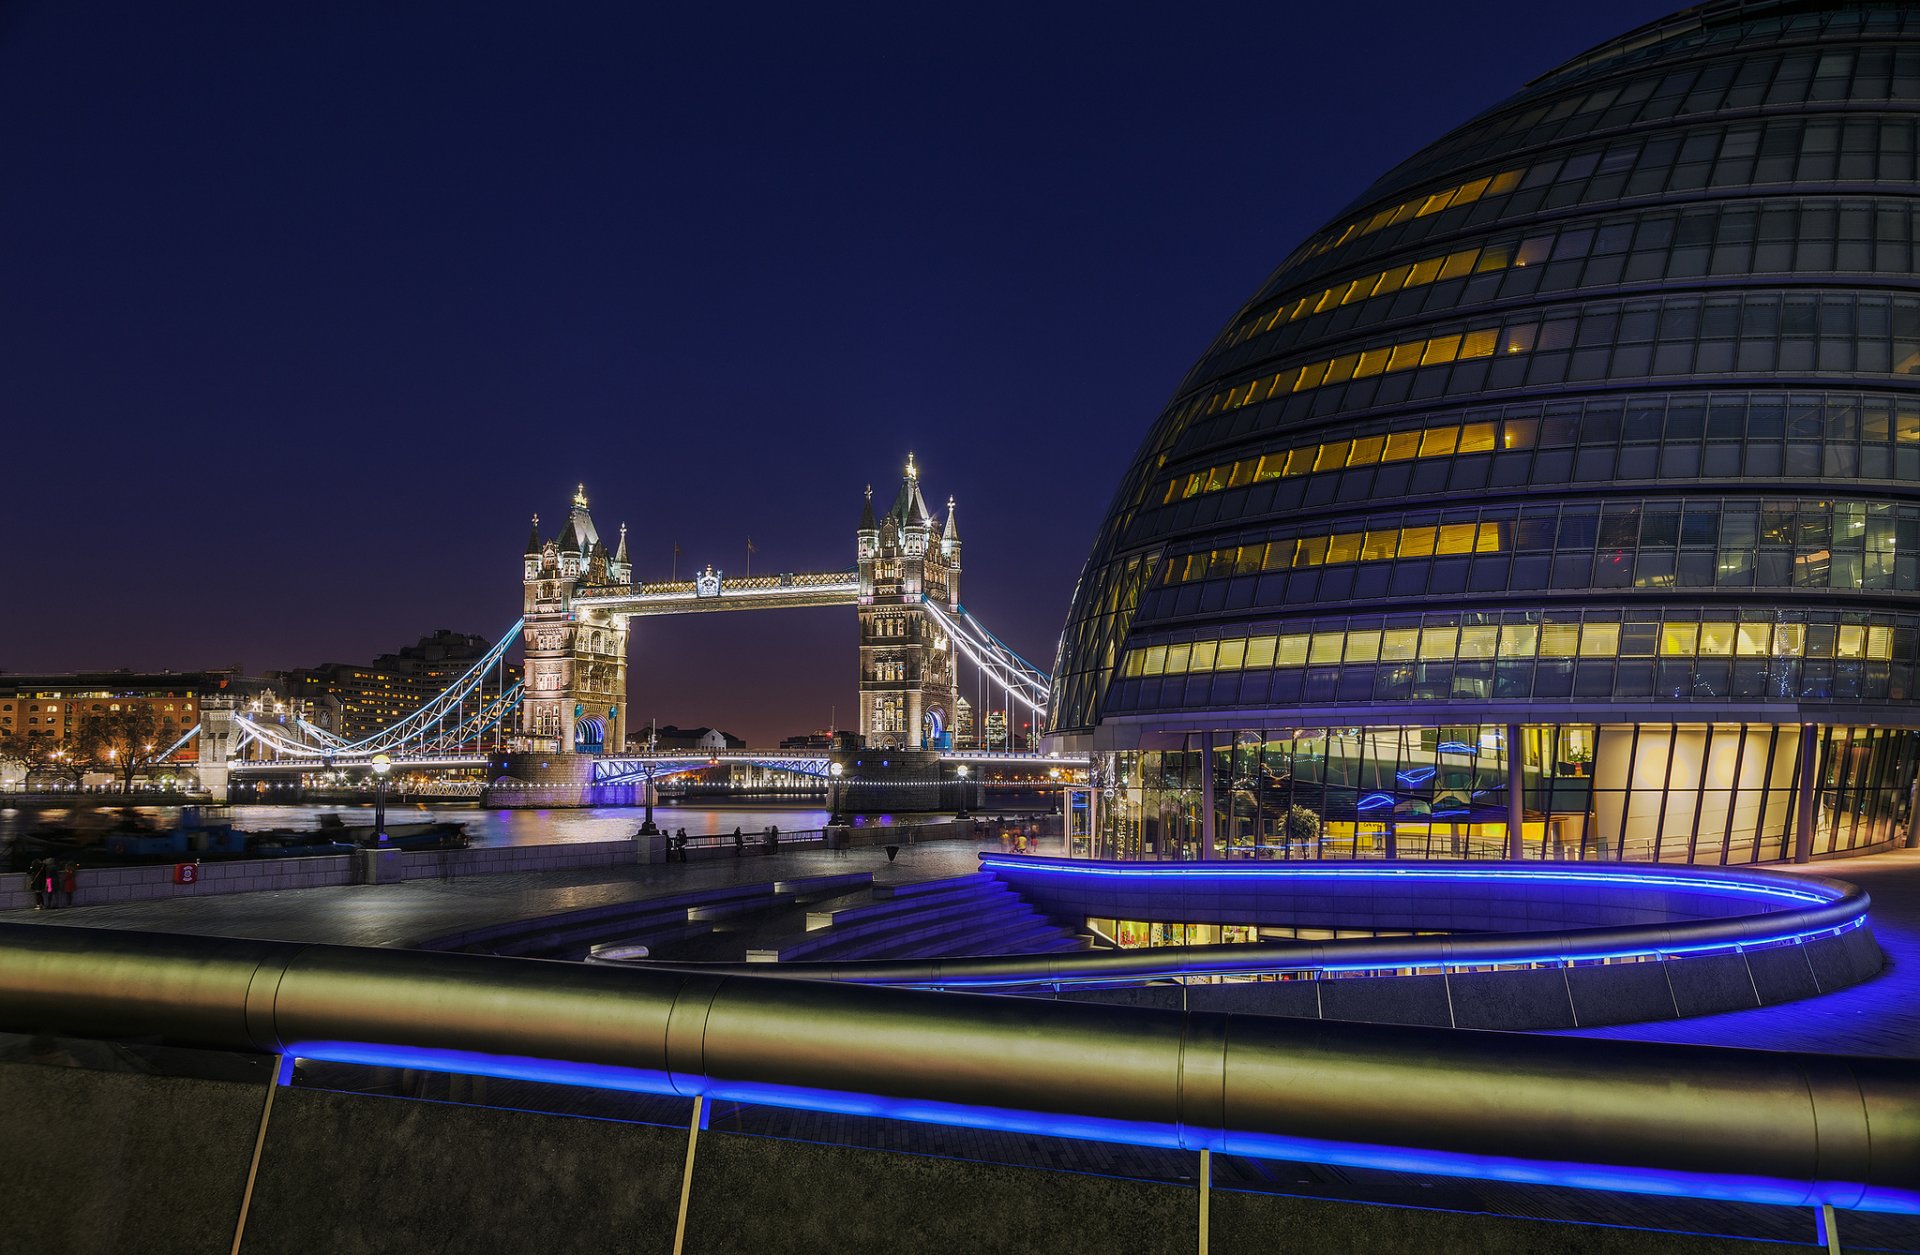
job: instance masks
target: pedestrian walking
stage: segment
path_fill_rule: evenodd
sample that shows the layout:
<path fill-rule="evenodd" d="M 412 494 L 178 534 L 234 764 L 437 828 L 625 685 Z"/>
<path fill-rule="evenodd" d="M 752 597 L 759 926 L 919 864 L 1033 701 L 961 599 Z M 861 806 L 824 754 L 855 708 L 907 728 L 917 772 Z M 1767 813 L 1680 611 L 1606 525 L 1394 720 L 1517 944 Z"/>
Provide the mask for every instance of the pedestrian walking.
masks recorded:
<path fill-rule="evenodd" d="M 744 853 L 744 836 L 742 827 L 737 825 L 733 834 L 733 841 L 736 853 L 736 857 L 743 857 Z"/>
<path fill-rule="evenodd" d="M 61 885 L 64 906 L 73 906 L 77 875 L 77 865 L 69 863 L 62 871 Z"/>
<path fill-rule="evenodd" d="M 45 903 L 48 909 L 55 909 L 58 905 L 57 891 L 58 887 L 57 863 L 49 858 L 40 865 L 40 876 Z"/>

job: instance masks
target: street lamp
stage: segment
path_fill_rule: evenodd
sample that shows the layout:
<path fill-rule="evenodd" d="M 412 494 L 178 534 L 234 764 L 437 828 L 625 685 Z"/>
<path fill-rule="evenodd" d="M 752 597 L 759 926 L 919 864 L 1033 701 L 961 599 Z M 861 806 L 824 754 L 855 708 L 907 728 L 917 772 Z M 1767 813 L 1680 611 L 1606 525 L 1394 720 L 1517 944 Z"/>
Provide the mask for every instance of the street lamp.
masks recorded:
<path fill-rule="evenodd" d="M 970 788 L 968 782 L 970 775 L 970 769 L 969 765 L 962 763 L 955 770 L 961 784 L 960 806 L 955 815 L 956 820 L 970 818 L 970 813 L 968 804 Z"/>
<path fill-rule="evenodd" d="M 391 760 L 388 754 L 380 753 L 373 756 L 371 764 L 376 783 L 374 838 L 374 844 L 384 844 L 387 839 L 384 829 L 385 813 L 385 799 L 388 774 L 391 769 Z"/>
<path fill-rule="evenodd" d="M 652 764 L 648 764 L 643 775 L 643 797 L 645 809 L 644 823 L 637 835 L 646 836 L 658 835 L 658 830 L 655 824 L 653 813 L 654 793 L 654 768 Z"/>
<path fill-rule="evenodd" d="M 828 768 L 830 781 L 829 790 L 829 805 L 830 813 L 828 821 L 829 826 L 840 824 L 843 818 L 841 814 L 841 794 L 840 783 L 845 771 L 844 763 L 837 761 L 831 761 Z"/>

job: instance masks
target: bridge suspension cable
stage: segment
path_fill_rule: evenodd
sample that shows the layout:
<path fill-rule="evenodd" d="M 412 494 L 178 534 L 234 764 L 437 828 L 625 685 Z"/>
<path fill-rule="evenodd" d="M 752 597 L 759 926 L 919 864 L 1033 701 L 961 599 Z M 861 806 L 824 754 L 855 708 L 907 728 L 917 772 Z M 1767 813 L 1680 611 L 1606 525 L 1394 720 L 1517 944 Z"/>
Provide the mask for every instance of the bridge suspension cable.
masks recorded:
<path fill-rule="evenodd" d="M 505 683 L 503 655 L 519 638 L 524 620 L 517 620 L 493 646 L 444 689 L 394 723 L 360 739 L 351 741 L 296 714 L 290 723 L 279 723 L 244 712 L 235 714 L 236 752 L 256 744 L 278 759 L 311 760 L 321 764 L 349 764 L 369 761 L 379 753 L 397 757 L 446 755 L 466 747 L 483 748 L 485 736 L 503 727 L 519 705 L 524 690 L 521 682 Z"/>
<path fill-rule="evenodd" d="M 931 617 L 944 630 L 956 649 L 974 665 L 985 683 L 989 680 L 1006 694 L 1010 712 L 1012 702 L 1018 701 L 1037 715 L 1045 714 L 1050 694 L 1051 677 L 1011 648 L 961 605 L 949 609 L 928 598 L 924 605 Z M 981 746 L 988 744 L 983 722 L 987 713 L 983 709 L 975 714 L 977 733 Z M 1011 744 L 1012 727 L 1009 719 L 1006 735 Z"/>

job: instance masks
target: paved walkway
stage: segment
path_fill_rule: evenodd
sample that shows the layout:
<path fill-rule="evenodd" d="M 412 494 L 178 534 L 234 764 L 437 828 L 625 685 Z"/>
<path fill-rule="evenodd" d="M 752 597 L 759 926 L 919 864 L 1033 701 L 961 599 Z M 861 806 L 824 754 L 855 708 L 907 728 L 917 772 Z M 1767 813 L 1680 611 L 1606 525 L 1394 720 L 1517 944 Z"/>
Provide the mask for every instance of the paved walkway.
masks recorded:
<path fill-rule="evenodd" d="M 1678 1020 L 1575 1031 L 1567 1035 L 1920 1059 L 1920 850 L 1900 850 L 1877 855 L 1819 863 L 1803 868 L 1772 868 L 1824 876 L 1861 885 L 1874 899 L 1869 917 L 1888 964 L 1880 975 L 1857 986 L 1818 997 L 1763 1008 Z"/>
<path fill-rule="evenodd" d="M 876 884 L 905 883 L 977 872 L 977 854 L 1000 845 L 945 840 L 905 847 L 890 865 L 882 848 L 784 850 L 777 854 L 679 863 L 484 875 L 373 886 L 343 886 L 85 906 L 48 911 L 24 910 L 0 912 L 0 921 L 373 946 L 405 946 L 489 924 L 657 896 L 672 891 L 871 871 Z"/>
<path fill-rule="evenodd" d="M 947 841 L 907 847 L 891 865 L 881 849 L 784 851 L 780 854 L 690 863 L 480 876 L 376 886 L 352 886 L 81 907 L 48 912 L 0 911 L 0 921 L 134 929 L 307 942 L 405 946 L 478 926 L 653 896 L 671 889 L 700 888 L 871 870 L 877 883 L 907 883 L 977 871 L 977 854 L 999 844 Z M 1870 1055 L 1920 1059 L 1920 851 L 1903 851 L 1820 864 L 1802 870 L 1858 883 L 1872 894 L 1874 930 L 1888 959 L 1885 972 L 1860 986 L 1810 999 L 1771 1007 L 1671 1021 L 1574 1031 L 1572 1035 Z"/>

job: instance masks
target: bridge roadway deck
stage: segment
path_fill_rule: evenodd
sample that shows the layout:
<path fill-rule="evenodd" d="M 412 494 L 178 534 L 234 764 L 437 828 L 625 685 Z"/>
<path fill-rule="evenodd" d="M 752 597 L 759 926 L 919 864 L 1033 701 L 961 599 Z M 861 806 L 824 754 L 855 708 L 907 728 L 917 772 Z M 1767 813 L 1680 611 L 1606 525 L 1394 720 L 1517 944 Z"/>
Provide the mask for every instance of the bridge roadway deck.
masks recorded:
<path fill-rule="evenodd" d="M 871 870 L 878 885 L 932 879 L 974 872 L 978 852 L 999 845 L 947 840 L 907 847 L 891 865 L 879 849 L 783 851 L 776 855 L 689 863 L 506 874 L 372 886 L 351 886 L 88 906 L 52 911 L 0 911 L 0 921 L 110 927 L 308 942 L 403 946 L 482 925 L 655 896 L 669 891 Z M 1858 882 L 1873 896 L 1873 925 L 1889 964 L 1881 975 L 1858 986 L 1806 1001 L 1674 1021 L 1570 1031 L 1583 1036 L 1863 1054 L 1920 1059 L 1920 851 L 1904 851 L 1815 865 L 1804 870 Z"/>

